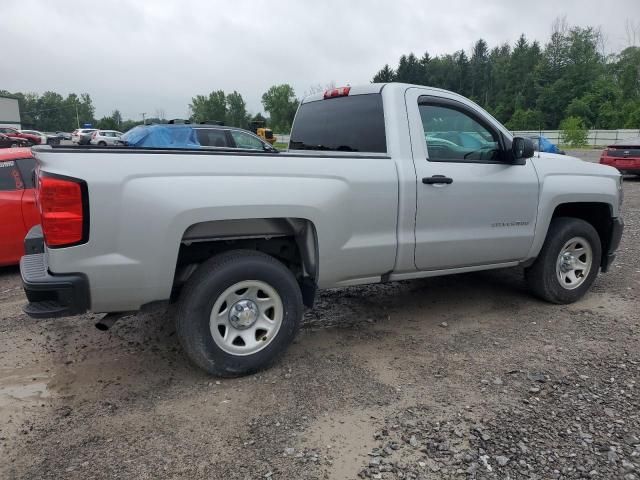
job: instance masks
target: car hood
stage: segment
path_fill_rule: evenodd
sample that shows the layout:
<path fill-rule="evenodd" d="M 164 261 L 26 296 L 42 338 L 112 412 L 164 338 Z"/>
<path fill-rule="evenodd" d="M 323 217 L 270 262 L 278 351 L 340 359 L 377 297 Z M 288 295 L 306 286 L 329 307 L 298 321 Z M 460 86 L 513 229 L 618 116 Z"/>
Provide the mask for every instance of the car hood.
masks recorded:
<path fill-rule="evenodd" d="M 549 175 L 577 175 L 598 176 L 616 178 L 620 176 L 619 171 L 612 167 L 582 160 L 578 158 L 567 155 L 540 152 L 539 154 L 536 152 L 535 156 L 530 159 L 533 163 L 540 178 Z"/>

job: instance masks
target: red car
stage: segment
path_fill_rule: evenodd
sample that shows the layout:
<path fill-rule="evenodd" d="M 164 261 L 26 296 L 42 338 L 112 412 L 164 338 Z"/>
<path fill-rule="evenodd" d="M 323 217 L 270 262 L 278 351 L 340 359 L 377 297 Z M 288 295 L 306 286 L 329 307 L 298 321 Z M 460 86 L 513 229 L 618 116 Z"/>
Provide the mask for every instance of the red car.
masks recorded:
<path fill-rule="evenodd" d="M 24 253 L 23 241 L 29 229 L 40 222 L 40 217 L 36 204 L 32 172 L 36 163 L 29 148 L 13 148 L 0 151 L 0 210 L 2 218 L 0 222 L 0 266 L 12 265 L 17 264 Z"/>
<path fill-rule="evenodd" d="M 624 174 L 631 174 L 640 175 L 640 137 L 633 139 L 625 140 L 609 146 L 602 153 L 600 160 L 601 164 L 609 165 L 614 167 Z"/>
<path fill-rule="evenodd" d="M 28 141 L 22 138 L 12 137 L 6 135 L 0 132 L 0 148 L 5 148 L 28 147 Z"/>
<path fill-rule="evenodd" d="M 0 132 L 8 136 L 13 137 L 22 138 L 28 141 L 32 145 L 37 145 L 41 143 L 41 137 L 33 134 L 23 133 L 16 129 L 12 127 L 6 126 L 0 126 Z"/>

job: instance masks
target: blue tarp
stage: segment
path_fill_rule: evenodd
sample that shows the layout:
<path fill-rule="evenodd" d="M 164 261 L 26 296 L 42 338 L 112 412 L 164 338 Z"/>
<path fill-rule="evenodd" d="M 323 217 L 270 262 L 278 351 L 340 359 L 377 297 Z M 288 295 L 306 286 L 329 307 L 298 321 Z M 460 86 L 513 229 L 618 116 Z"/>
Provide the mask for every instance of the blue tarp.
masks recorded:
<path fill-rule="evenodd" d="M 138 147 L 163 148 L 182 148 L 189 149 L 200 148 L 200 144 L 198 141 L 195 130 L 189 125 L 173 125 L 169 126 L 165 125 L 151 125 L 147 126 L 139 126 L 135 127 L 124 134 L 121 139 L 129 146 Z"/>
<path fill-rule="evenodd" d="M 542 152 L 549 153 L 559 153 L 560 151 L 558 147 L 554 144 L 546 137 L 541 135 L 539 138 L 537 137 L 533 139 L 534 143 L 534 147 L 538 150 Z"/>

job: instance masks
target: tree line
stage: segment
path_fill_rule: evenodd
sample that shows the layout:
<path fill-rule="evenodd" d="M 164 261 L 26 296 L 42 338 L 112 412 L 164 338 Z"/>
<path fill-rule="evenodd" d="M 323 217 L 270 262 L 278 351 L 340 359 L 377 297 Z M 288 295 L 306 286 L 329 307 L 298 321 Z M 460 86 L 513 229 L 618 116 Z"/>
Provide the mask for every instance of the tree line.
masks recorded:
<path fill-rule="evenodd" d="M 486 41 L 480 38 L 468 53 L 463 50 L 432 57 L 427 51 L 420 59 L 414 54 L 402 55 L 396 68 L 386 65 L 372 77 L 374 82 L 404 82 L 447 89 L 470 98 L 491 113 L 511 130 L 556 129 L 565 126 L 602 129 L 640 128 L 640 47 L 630 46 L 615 54 L 605 55 L 603 51 L 604 40 L 600 31 L 594 28 L 568 27 L 564 19 L 554 21 L 550 39 L 544 46 L 521 35 L 513 47 L 507 43 L 490 48 Z"/>
<path fill-rule="evenodd" d="M 89 93 L 79 95 L 72 93 L 65 97 L 55 92 L 47 91 L 40 95 L 33 93 L 11 92 L 0 89 L 0 95 L 12 97 L 18 100 L 21 116 L 21 122 L 24 127 L 45 131 L 71 131 L 85 124 L 91 124 L 97 128 L 125 131 L 142 123 L 141 119 L 123 119 L 119 110 L 114 110 L 111 115 L 95 119 L 95 110 Z M 206 95 L 195 95 L 188 106 L 190 114 L 189 120 L 195 123 L 208 122 L 221 122 L 226 125 L 249 129 L 253 121 L 272 128 L 276 133 L 289 132 L 298 104 L 294 89 L 289 84 L 273 85 L 262 96 L 262 105 L 269 116 L 266 118 L 260 113 L 253 115 L 249 113 L 242 95 L 235 90 L 228 94 L 221 90 L 216 90 Z M 145 118 L 145 123 L 167 123 L 163 110 L 157 109 L 154 116 Z"/>

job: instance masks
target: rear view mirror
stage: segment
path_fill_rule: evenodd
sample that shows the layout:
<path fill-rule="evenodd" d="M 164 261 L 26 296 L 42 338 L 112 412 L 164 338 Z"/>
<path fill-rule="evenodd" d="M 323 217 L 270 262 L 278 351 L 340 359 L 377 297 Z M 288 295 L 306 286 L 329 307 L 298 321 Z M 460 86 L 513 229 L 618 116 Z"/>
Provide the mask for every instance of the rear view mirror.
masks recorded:
<path fill-rule="evenodd" d="M 531 158 L 534 154 L 534 146 L 532 140 L 528 138 L 518 137 L 514 137 L 512 141 L 512 146 L 511 151 L 514 162 L 520 164 L 524 159 Z"/>

